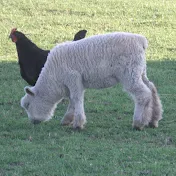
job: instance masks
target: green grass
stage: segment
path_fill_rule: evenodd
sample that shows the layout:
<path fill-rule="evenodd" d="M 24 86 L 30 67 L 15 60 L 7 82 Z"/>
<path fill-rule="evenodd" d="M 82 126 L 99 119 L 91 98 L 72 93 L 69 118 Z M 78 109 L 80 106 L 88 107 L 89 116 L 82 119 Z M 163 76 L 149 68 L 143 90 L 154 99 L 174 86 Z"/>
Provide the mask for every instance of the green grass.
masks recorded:
<path fill-rule="evenodd" d="M 110 176 L 117 175 L 140 176 L 144 175 L 161 176 L 176 176 L 176 112 L 175 108 L 176 96 L 176 20 L 176 4 L 174 0 L 160 0 L 156 1 L 150 0 L 146 1 L 140 0 L 89 0 L 85 1 L 79 0 L 55 0 L 51 1 L 43 0 L 1 0 L 0 7 L 0 38 L 1 42 L 0 49 L 0 161 L 0 176 L 89 176 Z M 164 110 L 163 119 L 160 123 L 158 129 L 154 129 L 146 128 L 142 131 L 137 131 L 131 129 L 134 104 L 125 92 L 123 92 L 120 85 L 108 89 L 98 90 L 87 90 L 85 96 L 85 109 L 88 123 L 83 131 L 75 131 L 68 127 L 61 127 L 60 121 L 66 110 L 68 102 L 65 101 L 58 105 L 55 115 L 51 121 L 35 126 L 29 123 L 27 115 L 20 106 L 20 100 L 24 93 L 23 89 L 27 84 L 20 76 L 15 45 L 7 38 L 12 27 L 16 27 L 22 31 L 38 45 L 43 48 L 48 49 L 52 48 L 57 43 L 68 40 L 72 40 L 75 33 L 79 30 L 84 29 L 88 30 L 87 36 L 114 31 L 124 31 L 138 33 L 145 35 L 150 43 L 147 51 L 148 77 L 154 82 L 158 89 L 163 105 Z"/>

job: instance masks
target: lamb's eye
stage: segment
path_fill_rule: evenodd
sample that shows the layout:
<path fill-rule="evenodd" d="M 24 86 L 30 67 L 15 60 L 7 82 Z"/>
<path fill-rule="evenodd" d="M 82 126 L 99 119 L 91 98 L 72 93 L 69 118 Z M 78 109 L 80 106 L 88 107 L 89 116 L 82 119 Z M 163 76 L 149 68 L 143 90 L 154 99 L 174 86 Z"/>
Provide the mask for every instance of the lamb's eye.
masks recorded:
<path fill-rule="evenodd" d="M 24 106 L 27 110 L 29 106 L 29 102 L 26 102 L 24 105 Z"/>

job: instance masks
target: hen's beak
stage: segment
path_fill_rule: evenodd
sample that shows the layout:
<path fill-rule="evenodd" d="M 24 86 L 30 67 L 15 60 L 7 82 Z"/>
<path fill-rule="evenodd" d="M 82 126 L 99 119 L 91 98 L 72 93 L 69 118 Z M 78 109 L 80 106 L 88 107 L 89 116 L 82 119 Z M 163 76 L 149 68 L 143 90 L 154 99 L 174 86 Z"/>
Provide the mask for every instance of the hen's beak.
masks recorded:
<path fill-rule="evenodd" d="M 12 42 L 16 43 L 17 41 L 17 37 L 12 34 L 10 34 L 9 37 L 10 40 L 11 38 Z"/>

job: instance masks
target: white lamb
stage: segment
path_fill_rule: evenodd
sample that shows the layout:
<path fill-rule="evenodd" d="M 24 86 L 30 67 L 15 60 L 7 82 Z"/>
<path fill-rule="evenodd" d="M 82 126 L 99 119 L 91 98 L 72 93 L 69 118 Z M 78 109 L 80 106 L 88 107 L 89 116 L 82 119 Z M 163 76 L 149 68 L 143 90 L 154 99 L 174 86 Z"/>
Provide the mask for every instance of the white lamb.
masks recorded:
<path fill-rule="evenodd" d="M 145 126 L 158 127 L 158 122 L 162 117 L 162 105 L 156 89 L 153 83 L 148 80 L 146 73 L 145 49 L 147 48 L 147 41 L 145 37 L 137 34 L 118 32 L 102 35 L 96 35 L 79 41 L 62 43 L 53 48 L 48 56 L 47 61 L 43 69 L 35 86 L 33 87 L 25 87 L 26 95 L 21 100 L 21 105 L 26 111 L 31 122 L 35 124 L 44 121 L 48 121 L 53 115 L 58 103 L 64 98 L 69 98 L 69 103 L 68 108 L 61 122 L 62 125 L 71 125 L 75 128 L 82 128 L 86 122 L 86 118 L 84 108 L 84 92 L 86 88 L 94 88 L 99 89 L 113 86 L 119 82 L 123 85 L 124 89 L 132 96 L 135 103 L 135 106 L 133 120 L 133 127 L 140 130 Z"/>

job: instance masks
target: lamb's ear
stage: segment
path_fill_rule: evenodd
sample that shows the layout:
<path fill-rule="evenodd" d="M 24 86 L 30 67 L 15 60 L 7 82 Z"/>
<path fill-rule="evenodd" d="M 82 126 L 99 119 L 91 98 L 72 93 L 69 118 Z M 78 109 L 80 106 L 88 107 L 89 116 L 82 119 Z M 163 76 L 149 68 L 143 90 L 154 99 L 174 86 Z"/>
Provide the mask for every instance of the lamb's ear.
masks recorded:
<path fill-rule="evenodd" d="M 88 30 L 81 30 L 75 34 L 73 41 L 75 41 L 85 38 L 87 31 Z"/>
<path fill-rule="evenodd" d="M 28 86 L 24 88 L 24 91 L 28 94 L 32 96 L 34 96 L 35 95 L 33 91 L 32 91 L 30 87 L 28 87 Z"/>

